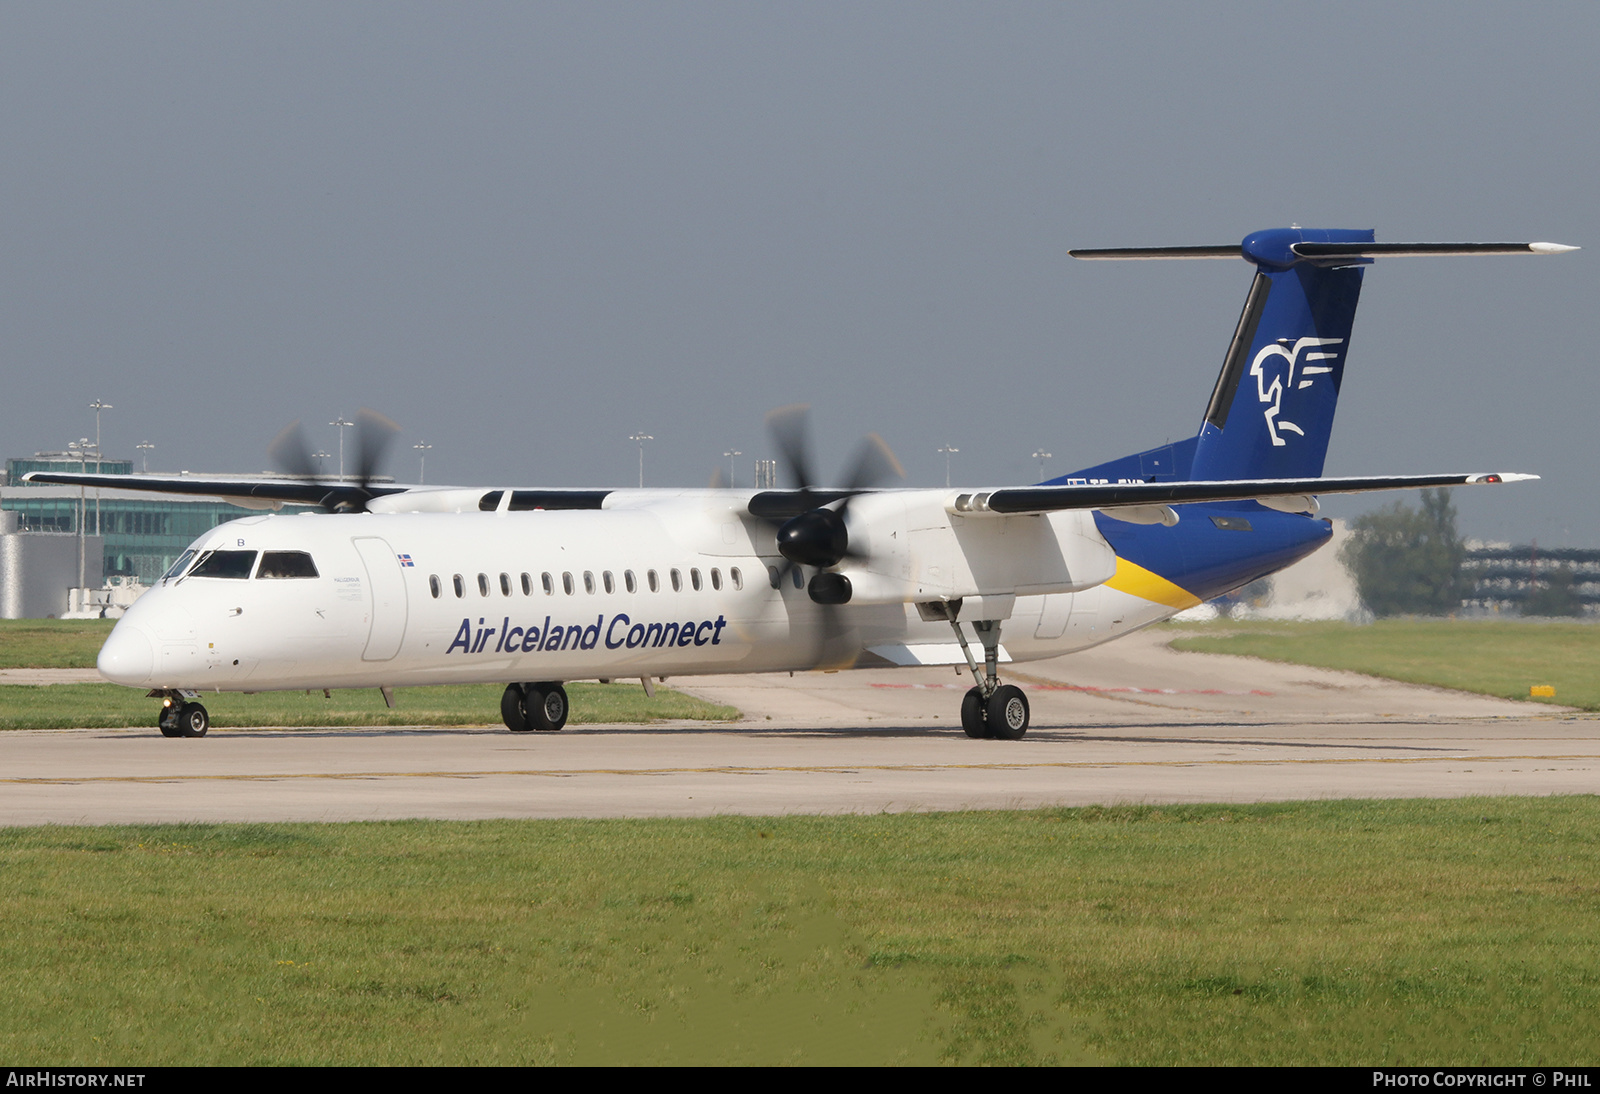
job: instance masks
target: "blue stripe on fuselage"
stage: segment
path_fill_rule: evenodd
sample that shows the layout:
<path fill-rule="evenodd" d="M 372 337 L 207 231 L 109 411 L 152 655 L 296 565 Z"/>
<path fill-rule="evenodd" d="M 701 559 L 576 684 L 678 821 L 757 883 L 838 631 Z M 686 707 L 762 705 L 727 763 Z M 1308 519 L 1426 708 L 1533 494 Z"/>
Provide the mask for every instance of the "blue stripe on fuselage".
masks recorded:
<path fill-rule="evenodd" d="M 1332 536 L 1327 521 L 1301 514 L 1280 513 L 1253 502 L 1222 504 L 1194 504 L 1174 506 L 1181 519 L 1175 526 L 1131 524 L 1095 512 L 1096 524 L 1117 555 L 1174 583 L 1203 601 L 1217 597 L 1285 567 L 1317 550 Z M 1220 527 L 1214 519 L 1249 521 L 1249 531 Z"/>

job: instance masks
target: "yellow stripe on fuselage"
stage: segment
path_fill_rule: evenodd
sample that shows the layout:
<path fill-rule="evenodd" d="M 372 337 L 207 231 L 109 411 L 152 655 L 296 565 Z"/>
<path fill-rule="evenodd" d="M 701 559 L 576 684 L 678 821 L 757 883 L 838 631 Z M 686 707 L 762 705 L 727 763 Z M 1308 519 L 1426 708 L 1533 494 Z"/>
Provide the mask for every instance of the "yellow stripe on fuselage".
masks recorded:
<path fill-rule="evenodd" d="M 1183 610 L 1200 604 L 1201 600 L 1190 592 L 1160 576 L 1119 556 L 1115 575 L 1105 583 L 1106 587 L 1179 610 Z"/>

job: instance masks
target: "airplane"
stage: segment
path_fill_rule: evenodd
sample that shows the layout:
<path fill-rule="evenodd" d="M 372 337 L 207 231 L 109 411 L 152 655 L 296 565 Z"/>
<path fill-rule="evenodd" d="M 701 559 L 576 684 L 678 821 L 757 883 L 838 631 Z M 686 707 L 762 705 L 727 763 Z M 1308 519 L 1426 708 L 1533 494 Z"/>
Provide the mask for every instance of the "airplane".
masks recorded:
<path fill-rule="evenodd" d="M 104 677 L 163 700 L 157 725 L 166 737 L 204 737 L 211 723 L 201 693 L 377 687 L 392 708 L 394 688 L 453 683 L 503 683 L 501 718 L 510 732 L 559 731 L 568 719 L 567 681 L 637 677 L 651 695 L 654 680 L 693 675 L 901 666 L 963 665 L 975 682 L 960 701 L 961 727 L 970 738 L 1022 739 L 1032 717 L 1025 692 L 1000 680 L 1000 666 L 1061 655 L 1115 639 L 1284 568 L 1327 543 L 1331 526 L 1318 516 L 1318 495 L 1514 482 L 1537 475 L 1493 473 L 1323 478 L 1323 465 L 1365 268 L 1380 257 L 1559 253 L 1578 248 L 1546 243 L 1378 243 L 1372 230 L 1289 228 L 1256 232 L 1234 246 L 1071 250 L 1075 259 L 1244 259 L 1255 271 L 1196 435 L 1032 485 L 917 489 L 881 486 L 899 467 L 883 442 L 871 437 L 839 487 L 816 485 L 800 406 L 768 415 L 794 488 L 604 489 L 406 486 L 374 481 L 373 472 L 394 424 L 363 411 L 359 476 L 334 483 L 313 476 L 309 451 L 292 426 L 272 448 L 287 475 L 271 480 L 32 472 L 29 481 L 219 496 L 256 509 L 310 504 L 321 511 L 243 517 L 203 533 L 115 625 L 96 662 Z"/>

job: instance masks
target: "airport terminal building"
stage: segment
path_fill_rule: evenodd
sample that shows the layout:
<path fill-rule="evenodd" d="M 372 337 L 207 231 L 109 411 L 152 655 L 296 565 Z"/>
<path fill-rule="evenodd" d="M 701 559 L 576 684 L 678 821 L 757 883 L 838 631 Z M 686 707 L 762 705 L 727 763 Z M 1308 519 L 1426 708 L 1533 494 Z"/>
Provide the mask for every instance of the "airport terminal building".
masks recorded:
<path fill-rule="evenodd" d="M 96 472 L 95 460 L 84 462 L 69 453 L 40 453 L 28 458 L 7 459 L 4 484 L 0 492 L 0 512 L 16 515 L 0 518 L 0 561 L 7 593 L 0 607 L 0 618 L 57 616 L 68 608 L 68 589 L 78 583 L 80 531 L 83 545 L 83 585 L 95 589 L 113 578 L 136 579 L 147 586 L 157 580 L 191 542 L 211 527 L 258 512 L 216 499 L 135 491 L 26 484 L 20 478 L 31 471 Z M 101 474 L 133 474 L 132 460 L 107 460 L 99 465 Z"/>

